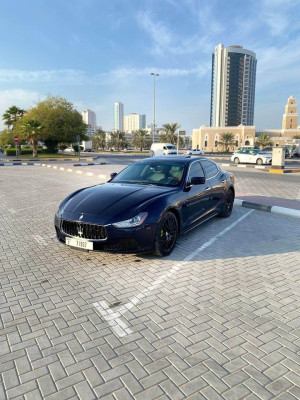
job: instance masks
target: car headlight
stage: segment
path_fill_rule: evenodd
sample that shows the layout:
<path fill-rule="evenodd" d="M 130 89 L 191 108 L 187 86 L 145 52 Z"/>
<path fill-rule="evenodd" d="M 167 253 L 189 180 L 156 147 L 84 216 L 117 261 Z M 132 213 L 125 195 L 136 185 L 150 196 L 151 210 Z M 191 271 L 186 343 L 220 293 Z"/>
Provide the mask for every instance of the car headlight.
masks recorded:
<path fill-rule="evenodd" d="M 122 221 L 115 223 L 111 224 L 116 228 L 126 228 L 135 227 L 141 225 L 147 217 L 148 213 L 144 212 L 136 216 L 127 220 Z"/>
<path fill-rule="evenodd" d="M 59 208 L 55 214 L 55 216 L 58 220 L 59 219 L 61 218 L 61 214 Z"/>

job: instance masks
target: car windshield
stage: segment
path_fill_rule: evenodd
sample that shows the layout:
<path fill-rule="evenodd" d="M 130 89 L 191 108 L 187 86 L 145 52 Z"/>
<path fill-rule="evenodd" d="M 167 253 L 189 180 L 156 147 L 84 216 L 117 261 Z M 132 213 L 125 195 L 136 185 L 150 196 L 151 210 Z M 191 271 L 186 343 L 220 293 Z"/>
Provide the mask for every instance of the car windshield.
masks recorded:
<path fill-rule="evenodd" d="M 172 187 L 179 186 L 183 176 L 184 168 L 184 164 L 173 162 L 156 162 L 151 161 L 147 162 L 139 162 L 131 165 L 114 177 L 110 182 L 115 183 L 125 183 L 147 185 L 168 186 Z"/>
<path fill-rule="evenodd" d="M 170 145 L 166 146 L 167 148 L 168 149 L 173 149 L 171 150 L 178 149 L 174 146 L 171 146 Z"/>

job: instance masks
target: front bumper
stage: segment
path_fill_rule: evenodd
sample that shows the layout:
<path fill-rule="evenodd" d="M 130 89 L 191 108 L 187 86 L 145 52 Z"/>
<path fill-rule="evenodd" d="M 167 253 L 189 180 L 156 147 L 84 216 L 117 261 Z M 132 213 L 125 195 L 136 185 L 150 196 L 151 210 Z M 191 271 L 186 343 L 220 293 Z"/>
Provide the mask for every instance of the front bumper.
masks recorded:
<path fill-rule="evenodd" d="M 155 224 L 142 224 L 141 226 L 133 228 L 117 229 L 110 224 L 105 226 L 106 232 L 106 239 L 87 239 L 93 243 L 93 251 L 107 251 L 123 253 L 133 253 L 151 251 L 153 250 L 155 234 L 157 225 Z M 66 243 L 66 237 L 75 237 L 67 234 L 62 230 L 61 225 L 62 220 L 55 215 L 55 227 L 57 239 L 64 244 Z M 80 240 L 82 238 L 76 237 Z M 81 221 L 73 220 L 79 222 Z"/>

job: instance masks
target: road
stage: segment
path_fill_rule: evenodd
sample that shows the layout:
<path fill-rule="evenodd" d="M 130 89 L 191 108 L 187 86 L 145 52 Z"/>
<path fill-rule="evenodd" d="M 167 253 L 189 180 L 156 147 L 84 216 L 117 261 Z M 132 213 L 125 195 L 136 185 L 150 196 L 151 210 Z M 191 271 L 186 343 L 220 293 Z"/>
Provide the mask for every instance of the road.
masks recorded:
<path fill-rule="evenodd" d="M 180 238 L 174 252 L 167 258 L 103 253 L 87 253 L 61 245 L 55 238 L 53 216 L 61 200 L 74 189 L 99 183 L 99 178 L 34 166 L 1 167 L 0 186 L 0 270 L 1 278 L 0 373 L 0 399 L 118 399 L 248 399 L 296 399 L 300 397 L 300 294 L 299 219 L 236 207 L 229 219 L 214 219 Z M 297 199 L 300 180 L 299 176 L 274 176 L 264 171 L 236 171 L 237 190 Z M 94 171 L 101 166 L 90 166 Z"/>

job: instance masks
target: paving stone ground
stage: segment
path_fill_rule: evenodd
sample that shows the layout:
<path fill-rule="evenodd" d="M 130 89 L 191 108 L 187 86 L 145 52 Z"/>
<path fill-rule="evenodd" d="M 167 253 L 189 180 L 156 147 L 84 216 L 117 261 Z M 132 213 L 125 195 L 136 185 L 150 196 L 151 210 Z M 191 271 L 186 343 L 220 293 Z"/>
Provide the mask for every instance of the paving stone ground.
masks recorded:
<path fill-rule="evenodd" d="M 179 239 L 174 251 L 168 258 L 104 253 L 88 253 L 66 247 L 56 241 L 53 225 L 53 217 L 60 201 L 69 193 L 77 188 L 99 183 L 97 178 L 70 174 L 39 167 L 1 167 L 0 179 L 0 399 L 108 399 L 112 400 L 141 399 L 280 399 L 300 399 L 300 228 L 299 219 L 235 207 L 231 218 L 212 220 Z M 297 198 L 296 180 L 278 178 L 270 183 L 259 173 L 254 176 L 240 172 L 238 185 L 251 191 L 261 190 L 290 192 L 290 198 Z M 119 317 L 107 318 L 94 305 L 102 301 L 111 306 L 112 313 L 119 313 Z M 121 337 L 115 330 L 119 323 L 130 328 L 131 333 Z M 125 304 L 133 304 L 131 299 L 141 299 L 125 312 L 121 311 Z"/>

